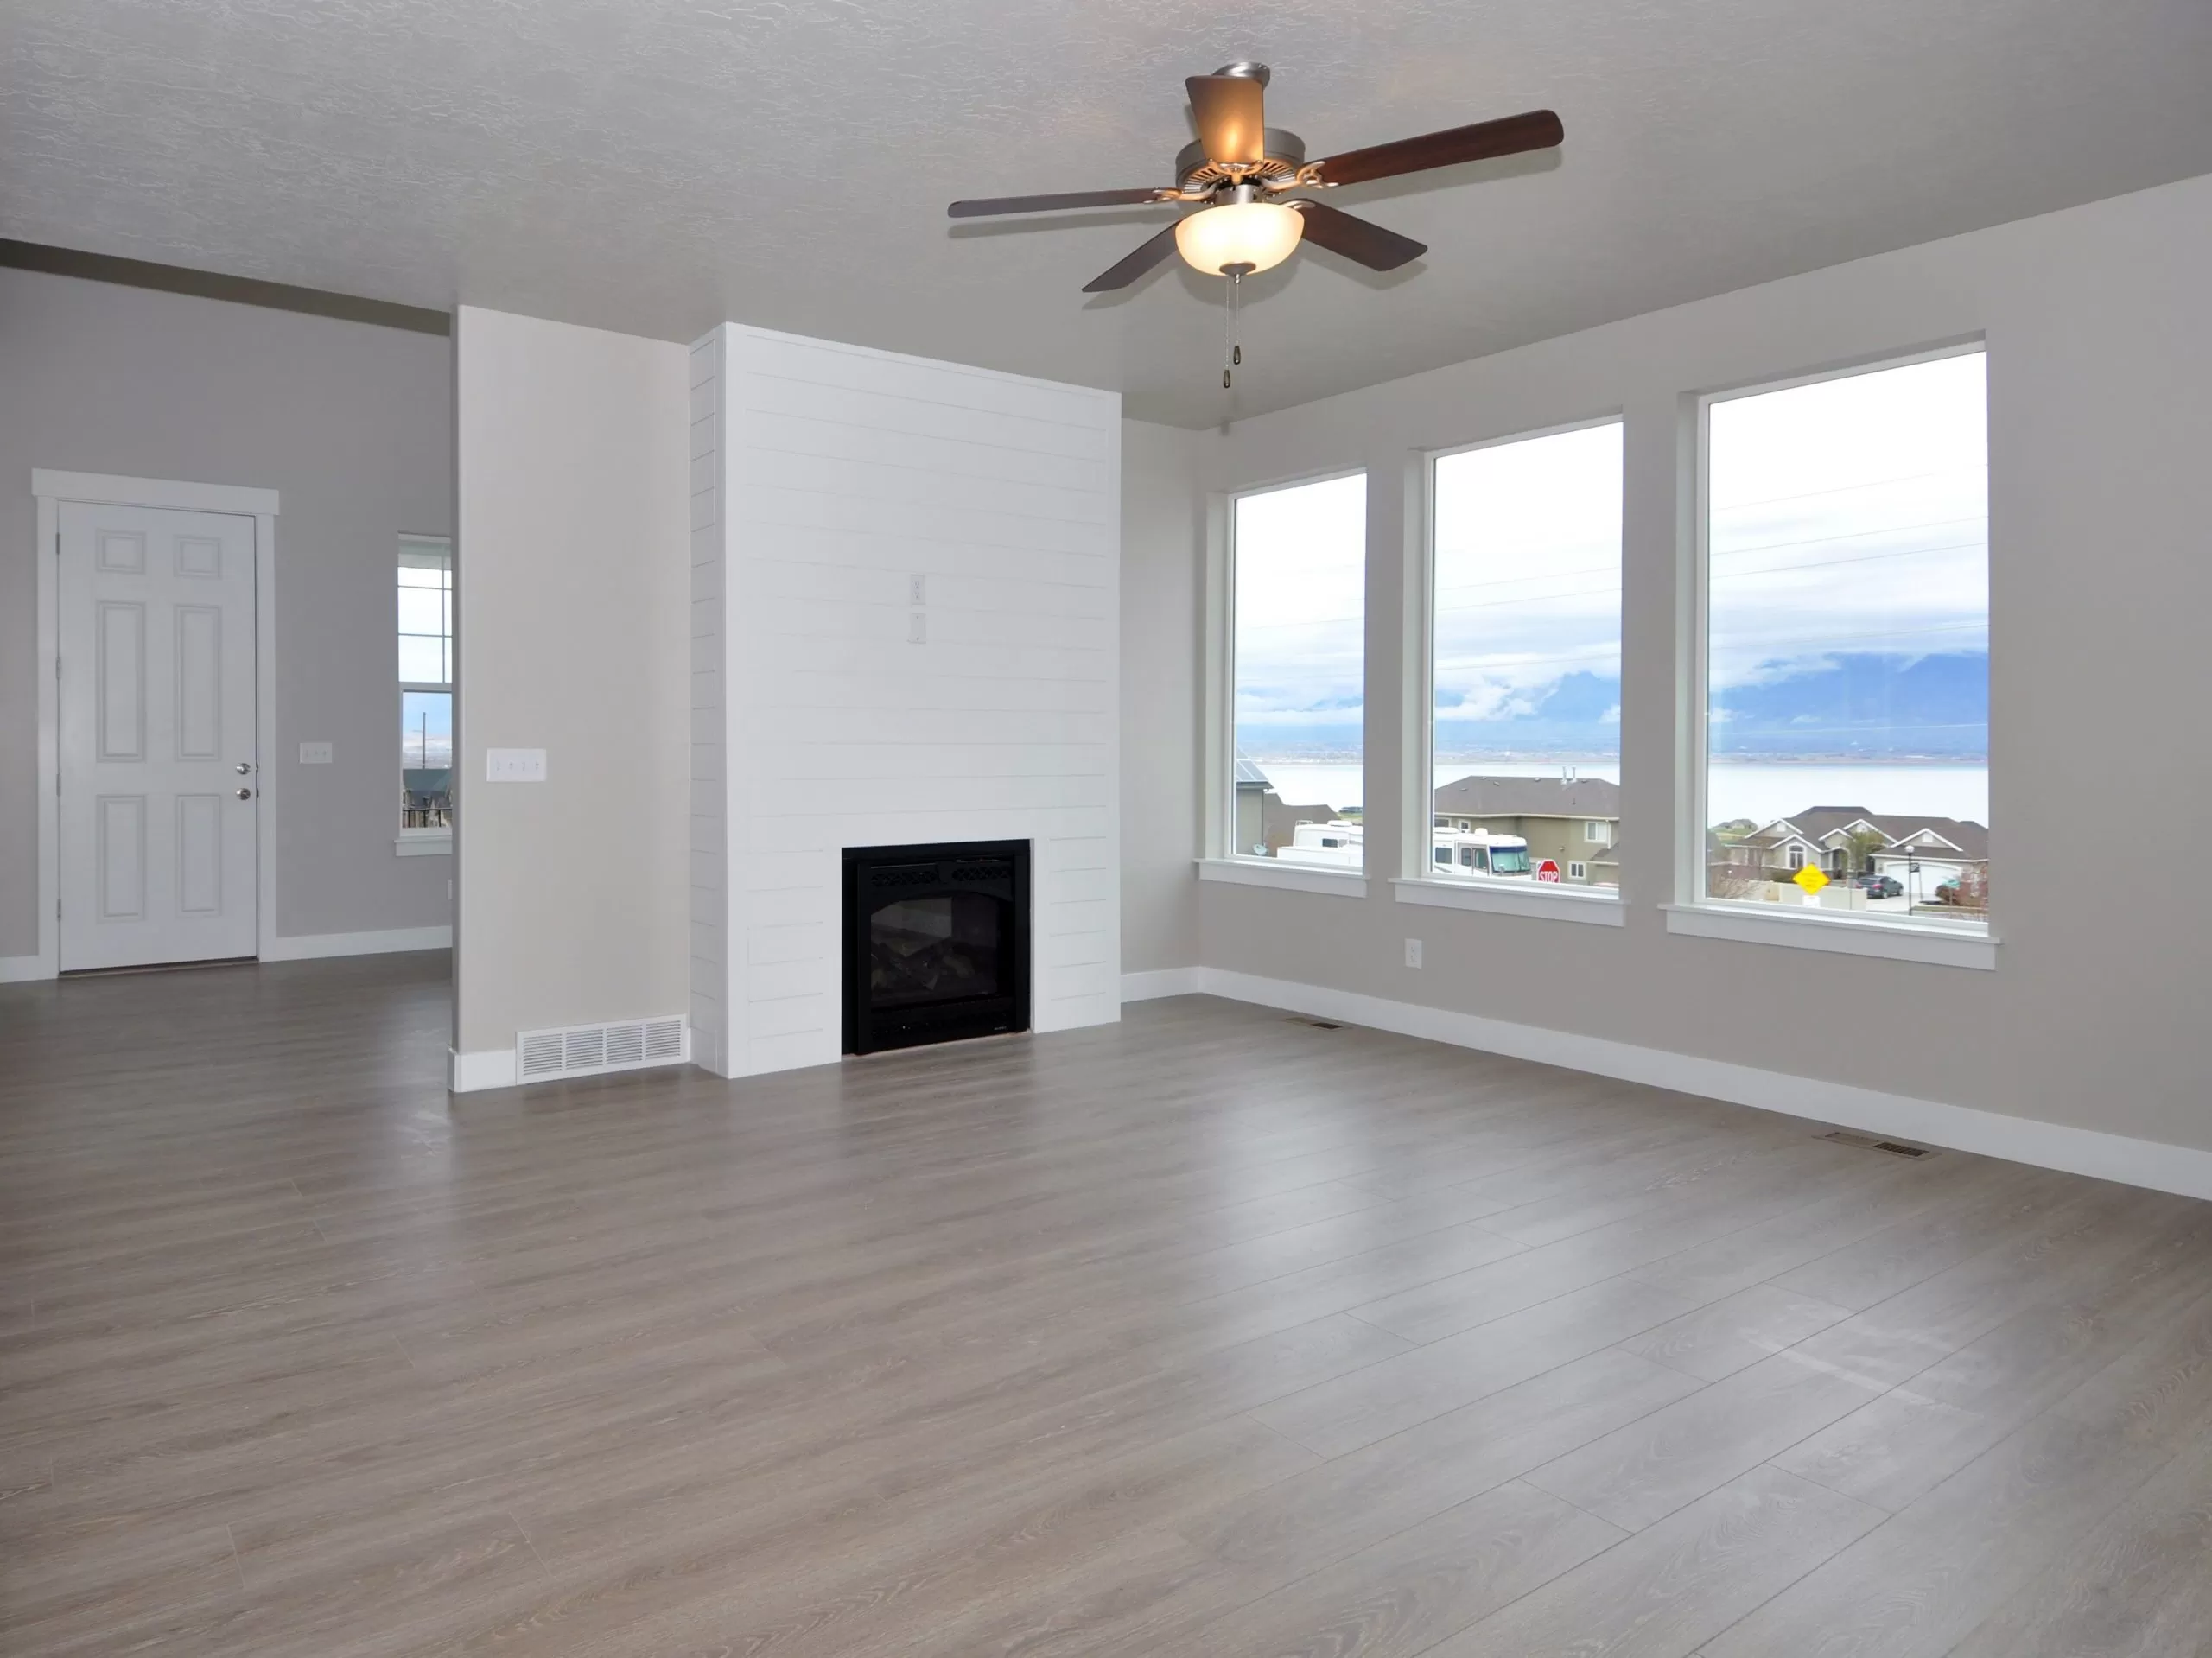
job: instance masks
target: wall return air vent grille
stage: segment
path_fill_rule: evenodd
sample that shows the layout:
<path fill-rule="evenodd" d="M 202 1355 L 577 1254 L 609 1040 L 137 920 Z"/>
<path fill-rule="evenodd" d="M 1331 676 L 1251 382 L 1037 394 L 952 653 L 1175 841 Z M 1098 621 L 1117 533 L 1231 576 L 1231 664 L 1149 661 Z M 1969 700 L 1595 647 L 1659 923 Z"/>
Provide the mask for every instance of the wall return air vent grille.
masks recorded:
<path fill-rule="evenodd" d="M 525 1083 L 683 1063 L 689 1058 L 689 1034 L 685 1018 L 678 1016 L 521 1032 L 518 1039 L 516 1080 Z"/>

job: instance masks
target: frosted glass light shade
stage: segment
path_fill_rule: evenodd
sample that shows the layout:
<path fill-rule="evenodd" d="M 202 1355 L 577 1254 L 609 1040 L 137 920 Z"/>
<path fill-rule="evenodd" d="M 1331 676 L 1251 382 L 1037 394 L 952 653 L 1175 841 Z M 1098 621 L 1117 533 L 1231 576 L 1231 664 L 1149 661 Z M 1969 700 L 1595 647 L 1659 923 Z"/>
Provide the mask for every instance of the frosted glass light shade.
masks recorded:
<path fill-rule="evenodd" d="M 1243 264 L 1256 272 L 1281 264 L 1296 249 L 1303 232 L 1303 216 L 1287 206 L 1267 200 L 1218 205 L 1185 218 L 1175 226 L 1178 252 L 1192 267 L 1207 274 L 1224 274 L 1226 266 Z"/>

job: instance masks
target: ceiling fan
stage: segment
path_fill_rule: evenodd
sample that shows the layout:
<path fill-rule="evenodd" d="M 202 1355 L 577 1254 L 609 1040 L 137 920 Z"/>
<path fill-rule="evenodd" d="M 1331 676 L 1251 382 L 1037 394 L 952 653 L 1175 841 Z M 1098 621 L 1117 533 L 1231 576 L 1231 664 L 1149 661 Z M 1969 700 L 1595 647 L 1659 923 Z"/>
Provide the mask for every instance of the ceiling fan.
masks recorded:
<path fill-rule="evenodd" d="M 1375 270 L 1391 270 L 1426 253 L 1426 245 L 1322 202 L 1289 193 L 1322 189 L 1557 146 L 1564 129 L 1553 111 L 1535 111 L 1308 161 L 1298 135 L 1263 124 L 1263 92 L 1271 76 L 1267 65 L 1243 60 L 1185 82 L 1200 137 L 1178 154 L 1173 187 L 1070 193 L 955 201 L 947 211 L 954 218 L 1159 203 L 1200 204 L 1084 286 L 1086 294 L 1124 289 L 1175 252 L 1199 271 L 1240 279 L 1284 262 L 1306 238 Z"/>

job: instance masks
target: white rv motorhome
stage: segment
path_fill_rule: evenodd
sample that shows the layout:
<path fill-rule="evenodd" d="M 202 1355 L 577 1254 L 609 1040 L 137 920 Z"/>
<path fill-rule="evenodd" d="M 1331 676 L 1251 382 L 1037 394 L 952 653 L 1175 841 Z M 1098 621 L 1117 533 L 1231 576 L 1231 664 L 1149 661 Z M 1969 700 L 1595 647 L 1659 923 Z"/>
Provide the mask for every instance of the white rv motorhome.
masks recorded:
<path fill-rule="evenodd" d="M 1532 875 L 1526 838 L 1478 829 L 1469 832 L 1439 827 L 1432 830 L 1432 876 L 1529 880 Z M 1292 842 L 1275 854 L 1279 861 L 1329 867 L 1359 868 L 1363 863 L 1363 824 L 1356 822 L 1336 820 L 1326 823 L 1298 824 Z"/>

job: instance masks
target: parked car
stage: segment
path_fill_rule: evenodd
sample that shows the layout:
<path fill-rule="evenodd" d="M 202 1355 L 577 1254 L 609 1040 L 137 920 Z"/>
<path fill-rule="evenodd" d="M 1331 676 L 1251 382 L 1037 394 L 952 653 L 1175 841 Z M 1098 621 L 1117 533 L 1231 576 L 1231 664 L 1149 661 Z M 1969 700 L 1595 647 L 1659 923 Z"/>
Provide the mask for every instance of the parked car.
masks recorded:
<path fill-rule="evenodd" d="M 1885 874 L 1866 874 L 1854 878 L 1853 885 L 1866 892 L 1871 898 L 1889 899 L 1902 896 L 1904 890 L 1902 884 L 1893 877 Z"/>

